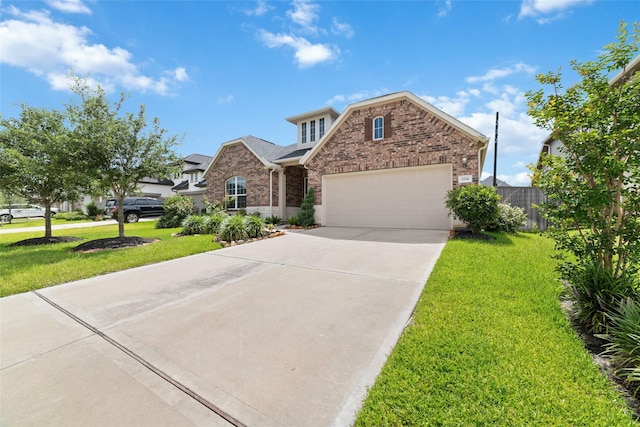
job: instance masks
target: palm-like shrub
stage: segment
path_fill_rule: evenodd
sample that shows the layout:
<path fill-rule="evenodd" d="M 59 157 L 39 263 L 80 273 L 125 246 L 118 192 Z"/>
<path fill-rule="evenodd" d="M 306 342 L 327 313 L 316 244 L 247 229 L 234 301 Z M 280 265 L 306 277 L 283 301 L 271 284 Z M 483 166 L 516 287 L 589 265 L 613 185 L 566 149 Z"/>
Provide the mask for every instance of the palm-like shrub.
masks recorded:
<path fill-rule="evenodd" d="M 227 241 L 235 241 L 247 238 L 247 232 L 243 216 L 239 215 L 233 215 L 235 216 L 230 216 L 224 219 L 220 225 L 220 239 Z"/>
<path fill-rule="evenodd" d="M 615 277 L 612 272 L 591 262 L 583 265 L 565 265 L 562 269 L 563 277 L 567 278 L 570 297 L 573 302 L 572 318 L 583 326 L 587 331 L 595 333 L 605 333 L 609 325 L 608 313 L 616 312 L 620 302 L 628 298 L 639 299 L 640 295 L 634 284 L 633 275 L 625 274 Z"/>
<path fill-rule="evenodd" d="M 609 326 L 608 332 L 598 336 L 611 342 L 607 345 L 607 353 L 612 355 L 612 363 L 617 367 L 616 374 L 623 378 L 635 388 L 634 396 L 640 392 L 640 298 L 632 298 L 630 297 L 621 302 L 617 309 L 606 314 L 608 320 Z"/>
<path fill-rule="evenodd" d="M 206 217 L 205 225 L 207 234 L 216 234 L 220 233 L 220 227 L 222 223 L 229 215 L 222 211 L 216 211 L 210 215 Z"/>
<path fill-rule="evenodd" d="M 253 215 L 248 216 L 244 217 L 244 222 L 246 231 L 249 238 L 254 238 L 262 236 L 265 225 L 263 219 L 257 216 Z"/>
<path fill-rule="evenodd" d="M 190 215 L 184 219 L 182 223 L 183 228 L 182 233 L 187 235 L 202 234 L 206 234 L 206 217 L 198 215 Z"/>

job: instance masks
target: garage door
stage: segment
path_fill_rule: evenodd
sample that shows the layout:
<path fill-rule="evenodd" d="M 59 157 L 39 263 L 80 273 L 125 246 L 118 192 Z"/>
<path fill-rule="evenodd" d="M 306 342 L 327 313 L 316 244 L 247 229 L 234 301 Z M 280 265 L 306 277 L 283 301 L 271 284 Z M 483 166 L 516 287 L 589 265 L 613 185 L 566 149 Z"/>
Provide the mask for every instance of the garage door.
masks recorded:
<path fill-rule="evenodd" d="M 388 170 L 330 175 L 323 176 L 323 210 L 324 224 L 330 226 L 355 226 L 393 228 L 408 228 L 450 230 L 451 221 L 444 203 L 447 191 L 451 189 L 452 182 L 450 165 L 392 169 Z"/>

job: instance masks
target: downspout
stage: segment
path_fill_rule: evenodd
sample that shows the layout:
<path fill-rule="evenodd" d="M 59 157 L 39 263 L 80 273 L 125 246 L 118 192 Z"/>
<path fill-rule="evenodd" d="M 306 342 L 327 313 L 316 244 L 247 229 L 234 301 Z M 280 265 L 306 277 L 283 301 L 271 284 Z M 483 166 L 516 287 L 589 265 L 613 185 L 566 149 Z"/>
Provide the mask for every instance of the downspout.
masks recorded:
<path fill-rule="evenodd" d="M 276 170 L 274 168 L 270 169 L 270 215 L 272 218 L 273 216 L 273 172 Z"/>
<path fill-rule="evenodd" d="M 480 183 L 481 176 L 482 170 L 481 171 L 481 166 L 484 162 L 479 161 L 484 158 L 482 156 L 482 151 L 483 151 L 487 150 L 489 141 L 488 137 L 487 139 L 483 145 L 478 150 L 478 183 Z"/>

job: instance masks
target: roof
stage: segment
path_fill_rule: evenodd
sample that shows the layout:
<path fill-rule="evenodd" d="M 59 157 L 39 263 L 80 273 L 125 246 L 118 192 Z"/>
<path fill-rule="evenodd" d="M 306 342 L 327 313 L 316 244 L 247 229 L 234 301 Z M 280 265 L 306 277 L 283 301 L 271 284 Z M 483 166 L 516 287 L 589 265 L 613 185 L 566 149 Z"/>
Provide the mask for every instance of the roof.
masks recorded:
<path fill-rule="evenodd" d="M 182 173 L 201 170 L 203 171 L 206 170 L 211 161 L 212 161 L 213 157 L 200 154 L 191 154 L 181 158 L 184 163 Z"/>
<path fill-rule="evenodd" d="M 293 159 L 301 157 L 308 152 L 311 148 L 305 148 L 303 149 L 298 149 L 283 155 L 283 156 L 279 157 L 276 161 L 282 160 Z"/>
<path fill-rule="evenodd" d="M 295 124 L 306 119 L 320 116 L 329 114 L 334 120 L 341 114 L 331 107 L 325 107 L 323 108 L 304 113 L 289 117 L 285 118 L 288 122 Z"/>
<path fill-rule="evenodd" d="M 350 115 L 352 111 L 379 104 L 382 104 L 401 99 L 407 99 L 452 126 L 484 146 L 488 146 L 489 138 L 480 133 L 474 129 L 435 107 L 412 93 L 407 91 L 401 91 L 373 98 L 348 105 L 344 112 L 340 116 L 330 129 L 307 154 L 306 153 L 300 161 L 301 164 L 305 164 L 313 158 L 318 153 L 321 148 Z M 479 165 L 481 171 L 486 155 L 486 150 L 482 150 Z"/>
<path fill-rule="evenodd" d="M 144 177 L 138 182 L 148 184 L 153 184 L 169 186 L 173 186 L 174 184 L 175 183 L 171 180 L 167 179 L 158 179 L 154 178 Z"/>
<path fill-rule="evenodd" d="M 186 180 L 185 180 L 171 188 L 173 189 L 171 190 L 184 190 L 189 188 L 189 182 Z"/>
<path fill-rule="evenodd" d="M 251 135 L 248 135 L 243 137 L 225 142 L 221 145 L 218 151 L 209 164 L 205 172 L 205 177 L 208 173 L 210 168 L 214 165 L 226 146 L 237 144 L 243 144 L 267 167 L 275 169 L 282 167 L 274 163 L 278 159 L 296 150 L 297 144 L 292 144 L 284 147 L 263 139 L 255 137 Z"/>
<path fill-rule="evenodd" d="M 481 181 L 481 184 L 485 186 L 493 186 L 493 176 L 489 176 Z M 499 179 L 496 179 L 497 188 L 498 187 L 511 187 L 511 185 Z"/>
<path fill-rule="evenodd" d="M 640 72 L 640 55 L 630 61 L 630 63 L 614 76 L 608 83 L 612 86 L 623 82 L 623 77 L 629 77 L 636 73 Z"/>

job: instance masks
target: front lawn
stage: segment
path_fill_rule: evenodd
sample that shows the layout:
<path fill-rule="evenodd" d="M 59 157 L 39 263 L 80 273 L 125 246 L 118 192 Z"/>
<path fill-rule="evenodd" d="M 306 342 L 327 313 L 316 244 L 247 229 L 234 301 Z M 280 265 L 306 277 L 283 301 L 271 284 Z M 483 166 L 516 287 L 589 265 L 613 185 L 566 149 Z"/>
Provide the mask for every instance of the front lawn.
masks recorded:
<path fill-rule="evenodd" d="M 0 230 L 31 227 L 45 226 L 45 222 L 44 218 L 14 218 L 11 223 L 4 223 L 0 226 Z M 73 220 L 58 219 L 54 217 L 50 220 L 52 225 L 58 225 L 79 223 L 88 222 L 92 222 L 94 221 L 89 219 Z"/>
<path fill-rule="evenodd" d="M 498 235 L 495 241 L 452 240 L 448 242 L 429 279 L 416 308 L 412 323 L 407 327 L 366 399 L 357 421 L 356 426 L 474 426 L 497 425 L 514 426 L 537 425 L 570 426 L 637 426 L 623 401 L 598 369 L 567 320 L 559 304 L 561 289 L 553 268 L 553 241 L 533 234 L 520 234 L 516 236 Z"/>
<path fill-rule="evenodd" d="M 176 258 L 221 248 L 219 244 L 213 243 L 212 235 L 172 237 L 179 229 L 155 229 L 155 222 L 139 222 L 125 225 L 126 235 L 158 239 L 159 242 L 140 247 L 84 253 L 71 252 L 71 249 L 88 240 L 119 236 L 117 225 L 59 230 L 52 231 L 54 236 L 70 236 L 82 238 L 82 241 L 44 245 L 10 247 L 11 244 L 29 238 L 42 237 L 44 232 L 30 232 L 11 234 L 0 234 L 0 296 L 4 296 L 34 290 L 53 285 Z"/>

